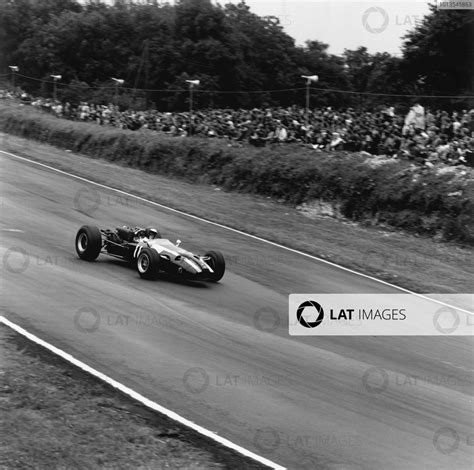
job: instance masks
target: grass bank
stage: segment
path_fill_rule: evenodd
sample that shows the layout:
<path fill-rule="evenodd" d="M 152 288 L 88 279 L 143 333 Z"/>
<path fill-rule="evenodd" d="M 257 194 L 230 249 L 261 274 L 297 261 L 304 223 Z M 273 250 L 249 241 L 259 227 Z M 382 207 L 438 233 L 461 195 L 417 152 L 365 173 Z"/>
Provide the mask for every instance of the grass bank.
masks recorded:
<path fill-rule="evenodd" d="M 442 240 L 474 244 L 474 172 L 470 169 L 461 170 L 454 167 L 421 168 L 408 162 L 346 153 L 320 153 L 295 145 L 260 148 L 231 146 L 227 141 L 199 138 L 175 138 L 153 132 L 120 130 L 96 125 L 63 120 L 26 106 L 15 106 L 2 104 L 0 108 L 0 130 L 98 158 L 155 174 L 170 176 L 194 183 L 214 184 L 228 191 L 249 193 L 267 197 L 293 205 L 310 204 L 321 201 L 331 206 L 333 213 L 348 220 L 369 225 L 387 226 Z"/>
<path fill-rule="evenodd" d="M 224 448 L 127 398 L 81 370 L 77 369 L 3 325 L 0 325 L 1 386 L 0 391 L 0 433 L 1 439 L 0 468 L 65 468 L 69 469 L 106 468 L 135 469 L 139 468 L 195 470 L 237 468 L 261 469 L 267 468 Z"/>

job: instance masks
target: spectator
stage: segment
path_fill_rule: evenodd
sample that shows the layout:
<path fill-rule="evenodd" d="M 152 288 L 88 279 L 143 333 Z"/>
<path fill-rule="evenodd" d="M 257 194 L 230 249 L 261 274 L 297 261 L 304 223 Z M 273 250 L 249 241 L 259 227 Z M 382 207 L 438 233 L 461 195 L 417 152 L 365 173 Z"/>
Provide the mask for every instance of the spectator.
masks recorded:
<path fill-rule="evenodd" d="M 36 107 L 59 117 L 94 122 L 98 124 L 133 130 L 143 129 L 181 137 L 193 135 L 217 139 L 226 139 L 240 144 L 246 142 L 259 147 L 276 143 L 298 143 L 322 151 L 363 151 L 373 155 L 397 156 L 421 163 L 472 164 L 474 133 L 474 110 L 449 113 L 444 110 L 425 110 L 421 104 L 416 103 L 405 118 L 397 114 L 394 107 L 386 105 L 379 111 L 369 112 L 350 108 L 336 110 L 330 107 L 309 110 L 307 118 L 305 109 L 296 106 L 246 110 L 212 109 L 191 113 L 185 112 L 180 113 L 162 112 L 157 110 L 137 111 L 129 110 L 121 111 L 112 103 L 99 105 L 82 102 L 75 107 L 69 103 L 54 102 L 50 99 L 36 98 L 30 103 Z M 22 96 L 5 91 L 0 91 L 0 97 L 10 99 Z"/>

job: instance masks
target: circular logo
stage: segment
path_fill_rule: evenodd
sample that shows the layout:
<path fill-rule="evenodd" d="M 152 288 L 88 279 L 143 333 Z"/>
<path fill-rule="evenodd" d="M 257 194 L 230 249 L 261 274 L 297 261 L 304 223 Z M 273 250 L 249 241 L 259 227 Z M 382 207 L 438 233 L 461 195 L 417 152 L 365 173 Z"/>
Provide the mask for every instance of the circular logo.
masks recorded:
<path fill-rule="evenodd" d="M 362 19 L 362 23 L 364 27 L 368 32 L 378 34 L 384 31 L 387 27 L 389 21 L 389 17 L 387 13 L 383 8 L 374 6 L 367 9 L 364 13 Z M 375 26 L 376 21 L 373 19 L 375 18 L 382 21 L 380 25 Z M 369 21 L 369 16 L 373 20 Z"/>
<path fill-rule="evenodd" d="M 183 377 L 183 383 L 185 388 L 189 393 L 193 394 L 197 394 L 201 393 L 206 390 L 208 386 L 210 381 L 209 376 L 206 371 L 202 368 L 195 367 L 187 370 Z"/>
<path fill-rule="evenodd" d="M 324 316 L 324 311 L 320 304 L 312 300 L 308 300 L 300 304 L 297 310 L 297 319 L 300 324 L 306 328 L 314 328 L 322 323 Z M 317 319 L 313 322 L 309 322 L 303 317 L 303 313 L 306 308 L 310 308 L 315 310 L 318 315 Z"/>
<path fill-rule="evenodd" d="M 95 331 L 98 329 L 100 322 L 100 316 L 96 310 L 88 307 L 84 307 L 77 311 L 74 317 L 74 324 L 76 328 L 80 331 L 84 333 L 90 333 Z"/>
<path fill-rule="evenodd" d="M 388 374 L 385 370 L 381 368 L 374 367 L 367 370 L 364 374 L 362 378 L 362 382 L 364 387 L 368 392 L 373 393 L 379 393 L 383 392 L 388 388 L 389 382 L 389 378 Z"/>
<path fill-rule="evenodd" d="M 433 440 L 433 445 L 440 453 L 445 454 L 449 454 L 457 450 L 459 446 L 460 441 L 460 437 L 458 433 L 454 429 L 447 427 L 443 427 L 438 430 L 434 435 Z"/>
<path fill-rule="evenodd" d="M 87 215 L 90 215 L 97 210 L 100 205 L 101 201 L 100 195 L 98 191 L 94 189 L 83 187 L 76 192 L 74 199 L 74 206 L 78 211 Z"/>
<path fill-rule="evenodd" d="M 6 251 L 3 257 L 3 264 L 6 270 L 12 273 L 20 273 L 24 272 L 27 268 L 29 264 L 29 256 L 27 252 L 22 248 L 16 247 L 12 247 Z"/>
<path fill-rule="evenodd" d="M 274 429 L 268 428 L 264 428 L 262 429 L 257 429 L 254 438 L 254 443 L 257 448 L 261 451 L 272 452 L 278 448 L 280 444 L 280 437 L 278 433 Z"/>
<path fill-rule="evenodd" d="M 433 319 L 433 324 L 436 329 L 440 332 L 444 334 L 450 334 L 454 332 L 458 327 L 460 323 L 460 319 L 458 313 L 454 309 L 447 307 L 442 307 L 438 309 Z M 440 321 L 443 316 L 445 320 L 448 316 L 452 322 L 451 326 L 447 327 L 442 325 Z"/>
<path fill-rule="evenodd" d="M 254 315 L 254 324 L 257 329 L 261 331 L 268 332 L 272 332 L 276 330 L 280 324 L 280 318 L 278 314 L 274 309 L 267 307 L 263 307 L 256 311 Z"/>

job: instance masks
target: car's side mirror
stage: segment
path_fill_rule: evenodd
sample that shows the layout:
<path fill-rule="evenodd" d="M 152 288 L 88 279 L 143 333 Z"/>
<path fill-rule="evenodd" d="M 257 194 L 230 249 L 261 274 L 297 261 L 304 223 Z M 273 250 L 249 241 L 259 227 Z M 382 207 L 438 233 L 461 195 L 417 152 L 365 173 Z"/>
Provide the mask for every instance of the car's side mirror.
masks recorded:
<path fill-rule="evenodd" d="M 181 240 L 177 239 L 176 244 L 175 242 L 176 246 L 179 246 L 181 244 Z"/>

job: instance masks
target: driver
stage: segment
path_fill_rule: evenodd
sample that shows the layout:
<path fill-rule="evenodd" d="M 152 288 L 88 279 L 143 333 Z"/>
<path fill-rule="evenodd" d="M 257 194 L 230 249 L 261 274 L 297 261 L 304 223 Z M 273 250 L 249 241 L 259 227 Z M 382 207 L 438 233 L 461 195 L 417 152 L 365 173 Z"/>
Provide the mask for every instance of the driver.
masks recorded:
<path fill-rule="evenodd" d="M 137 241 L 141 240 L 142 239 L 147 238 L 146 235 L 146 229 L 137 227 L 137 228 L 134 229 L 134 240 Z"/>
<path fill-rule="evenodd" d="M 135 231 L 134 235 L 134 239 L 137 241 L 146 240 L 152 240 L 158 238 L 159 238 L 158 231 L 154 228 L 136 228 Z"/>
<path fill-rule="evenodd" d="M 154 228 L 147 228 L 137 227 L 133 228 L 126 226 L 117 229 L 119 235 L 123 239 L 129 241 L 133 240 L 134 242 L 138 242 L 142 240 L 152 240 L 160 237 L 159 232 Z"/>
<path fill-rule="evenodd" d="M 146 238 L 147 238 L 152 240 L 158 238 L 158 232 L 156 229 L 152 228 L 148 228 L 145 230 L 146 234 Z"/>

